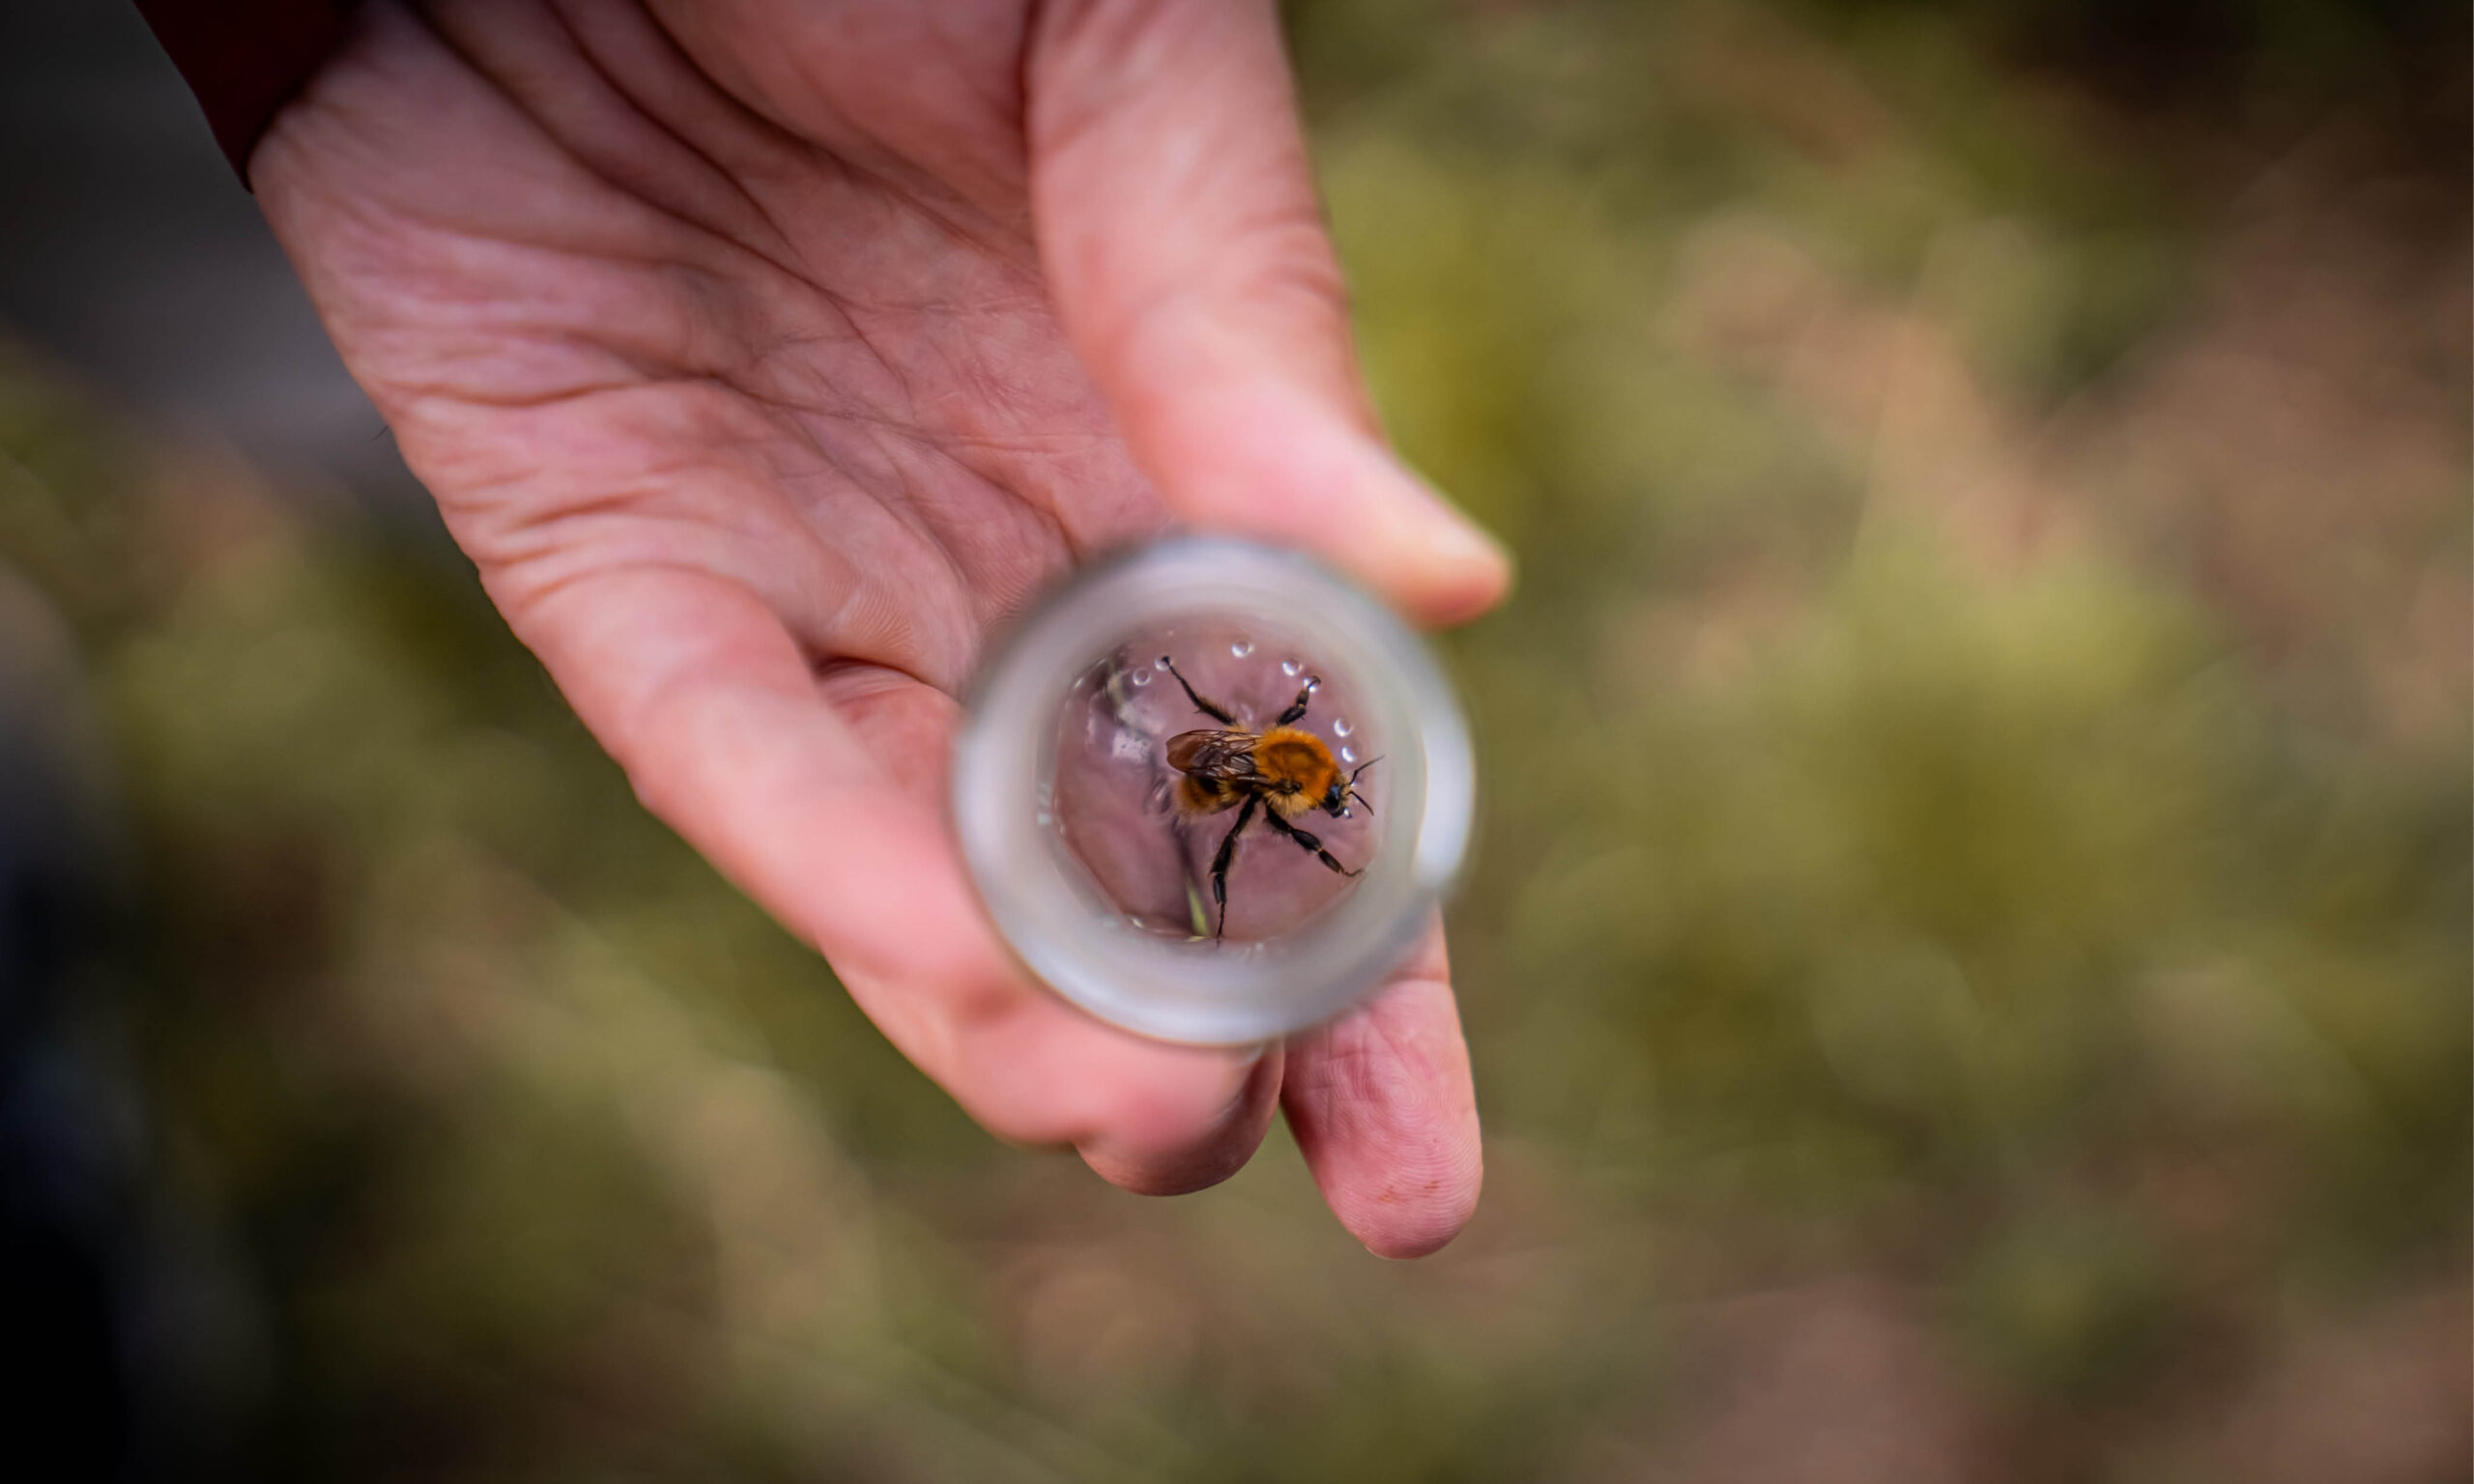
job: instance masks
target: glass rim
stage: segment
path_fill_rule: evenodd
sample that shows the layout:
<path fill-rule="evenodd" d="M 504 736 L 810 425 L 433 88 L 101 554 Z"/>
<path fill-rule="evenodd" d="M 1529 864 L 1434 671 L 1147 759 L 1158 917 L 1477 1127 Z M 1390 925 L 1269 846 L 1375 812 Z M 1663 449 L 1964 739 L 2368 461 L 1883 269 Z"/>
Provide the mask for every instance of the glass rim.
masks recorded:
<path fill-rule="evenodd" d="M 1475 815 L 1475 753 L 1451 683 L 1423 641 L 1382 604 L 1304 554 L 1227 536 L 1181 535 L 1117 555 L 1086 568 L 1032 608 L 992 650 L 965 694 L 966 715 L 955 740 L 951 790 L 954 828 L 967 870 L 1001 939 L 1033 977 L 1099 1019 L 1154 1039 L 1209 1046 L 1257 1043 L 1329 1019 L 1381 983 L 1416 946 L 1462 867 Z M 1319 667 L 1350 676 L 1362 695 L 1390 767 L 1373 853 L 1356 889 L 1295 931 L 1260 943 L 1179 941 L 1132 927 L 1063 861 L 1043 817 L 1045 783 L 1054 775 L 1057 711 L 1075 681 L 1146 624 L 1225 615 L 1253 616 L 1311 642 Z"/>

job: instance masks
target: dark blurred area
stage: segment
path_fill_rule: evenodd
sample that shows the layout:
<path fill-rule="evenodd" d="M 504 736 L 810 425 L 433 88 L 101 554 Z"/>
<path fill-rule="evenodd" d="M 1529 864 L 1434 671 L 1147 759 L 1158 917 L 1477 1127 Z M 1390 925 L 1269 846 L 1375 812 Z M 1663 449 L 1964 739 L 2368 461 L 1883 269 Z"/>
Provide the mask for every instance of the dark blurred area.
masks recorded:
<path fill-rule="evenodd" d="M 297 497 L 354 493 L 385 499 L 420 498 L 375 412 L 344 372 L 296 278 L 203 126 L 202 115 L 132 4 L 68 0 L 12 0 L 0 14 L 0 320 L 158 424 L 197 429 L 240 451 Z"/>
<path fill-rule="evenodd" d="M 9 1319 L 11 1477 L 1819 1480 L 2430 1481 L 2468 1476 L 2471 891 L 2469 36 L 2461 3 L 1696 0 L 1652 5 L 1327 0 L 1288 8 L 1317 150 L 1380 403 L 1404 450 L 1517 549 L 1524 587 L 1505 612 L 1446 642 L 1485 752 L 1486 822 L 1453 940 L 1490 1135 L 1487 1201 L 1462 1240 L 1427 1263 L 1378 1264 L 1333 1225 L 1282 1136 L 1228 1186 L 1170 1203 L 1109 1190 L 1074 1161 L 998 1148 L 884 1045 L 812 958 L 644 815 L 448 549 L 168 66 L 125 7 L 22 0 L 0 12 L 0 1302 Z"/>

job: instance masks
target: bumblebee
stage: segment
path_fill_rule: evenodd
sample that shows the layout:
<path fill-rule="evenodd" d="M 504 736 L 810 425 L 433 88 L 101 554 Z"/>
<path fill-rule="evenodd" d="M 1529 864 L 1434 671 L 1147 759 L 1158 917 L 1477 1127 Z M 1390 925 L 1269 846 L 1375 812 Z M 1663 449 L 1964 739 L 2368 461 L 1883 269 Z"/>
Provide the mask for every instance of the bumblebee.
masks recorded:
<path fill-rule="evenodd" d="M 1228 709 L 1200 696 L 1165 655 L 1160 660 L 1197 710 L 1222 724 L 1220 728 L 1186 731 L 1167 740 L 1165 757 L 1178 774 L 1175 802 L 1181 814 L 1195 819 L 1237 808 L 1239 816 L 1219 844 L 1210 869 L 1210 884 L 1219 918 L 1214 939 L 1225 933 L 1226 880 L 1239 837 L 1257 816 L 1339 875 L 1355 877 L 1364 870 L 1345 868 L 1314 835 L 1293 822 L 1317 808 L 1336 818 L 1350 817 L 1353 806 L 1372 808 L 1356 788 L 1357 778 L 1379 757 L 1345 773 L 1322 738 L 1295 727 L 1305 716 L 1321 678 L 1309 675 L 1290 705 L 1261 733 L 1241 728 Z"/>

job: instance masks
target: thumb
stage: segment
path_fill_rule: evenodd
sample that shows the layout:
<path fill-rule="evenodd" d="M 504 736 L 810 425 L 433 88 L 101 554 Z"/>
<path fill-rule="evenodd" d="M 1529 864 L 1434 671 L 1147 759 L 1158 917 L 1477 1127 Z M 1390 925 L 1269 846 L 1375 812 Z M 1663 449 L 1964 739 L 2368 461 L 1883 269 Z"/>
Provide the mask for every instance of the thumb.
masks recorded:
<path fill-rule="evenodd" d="M 1356 576 L 1414 618 L 1439 625 L 1472 617 L 1501 598 L 1510 576 L 1505 553 L 1397 461 L 1377 433 L 1349 338 L 1344 287 L 1315 195 L 1274 7 L 1266 0 L 1070 0 L 1042 7 L 1025 67 L 1033 211 L 1039 244 L 1066 329 L 1110 404 L 1134 453 L 1175 513 L 1194 525 L 1309 548 Z"/>

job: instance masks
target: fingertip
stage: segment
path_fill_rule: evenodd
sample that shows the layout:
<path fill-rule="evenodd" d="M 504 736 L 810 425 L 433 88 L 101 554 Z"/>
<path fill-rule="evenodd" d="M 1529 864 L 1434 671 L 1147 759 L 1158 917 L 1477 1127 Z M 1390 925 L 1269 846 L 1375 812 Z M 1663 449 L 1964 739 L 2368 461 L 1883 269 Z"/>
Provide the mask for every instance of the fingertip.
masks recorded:
<path fill-rule="evenodd" d="M 1308 550 L 1356 579 L 1415 623 L 1435 628 L 1468 621 L 1501 602 L 1512 585 L 1513 562 L 1509 550 L 1365 428 L 1302 388 L 1275 377 L 1246 385 L 1230 383 L 1163 417 L 1163 493 L 1180 514 L 1199 528 L 1231 531 Z"/>
<path fill-rule="evenodd" d="M 1243 1168 L 1260 1145 L 1278 1106 L 1283 1068 L 1282 1048 L 1273 1045 L 1252 1063 L 1233 1098 L 1202 1122 L 1159 1120 L 1141 1111 L 1118 1124 L 1110 1135 L 1083 1142 L 1078 1150 L 1088 1166 L 1109 1183 L 1137 1194 L 1165 1196 L 1192 1193 L 1223 1183 Z"/>
<path fill-rule="evenodd" d="M 1451 1241 L 1473 1216 L 1482 1187 L 1482 1144 L 1466 1053 L 1449 985 L 1438 974 L 1405 978 L 1352 1014 L 1295 1041 L 1290 1050 L 1283 1104 L 1303 1154 L 1335 1216 L 1371 1252 L 1390 1259 L 1429 1254 Z M 1429 951 L 1432 968 L 1441 970 L 1440 941 Z"/>
<path fill-rule="evenodd" d="M 1150 1159 L 1177 1151 L 1219 1129 L 1242 1103 L 1263 1055 L 1260 1050 L 1170 1046 L 1108 1026 L 1041 990 L 975 1023 L 950 1028 L 950 1055 L 929 1070 L 991 1133 L 1017 1144 L 1107 1148 L 1130 1159 Z"/>
<path fill-rule="evenodd" d="M 1380 1193 L 1365 1207 L 1335 1211 L 1343 1226 L 1375 1256 L 1389 1260 L 1412 1260 L 1433 1254 L 1452 1242 L 1475 1216 L 1482 1187 L 1482 1159 L 1473 1143 L 1468 1168 L 1435 1180 L 1416 1200 L 1388 1200 Z"/>
<path fill-rule="evenodd" d="M 1369 435 L 1353 435 L 1362 446 L 1353 452 L 1364 472 L 1345 484 L 1358 511 L 1354 530 L 1335 555 L 1347 563 L 1362 567 L 1395 607 L 1424 627 L 1440 628 L 1470 621 L 1501 603 L 1512 586 L 1515 564 L 1509 548 L 1395 452 Z"/>
<path fill-rule="evenodd" d="M 1509 595 L 1515 579 L 1515 562 L 1510 551 L 1475 521 L 1436 496 L 1428 497 L 1438 508 L 1424 526 L 1424 551 L 1410 568 L 1418 589 L 1401 605 L 1422 623 L 1431 627 L 1449 627 L 1469 621 L 1493 609 Z"/>

